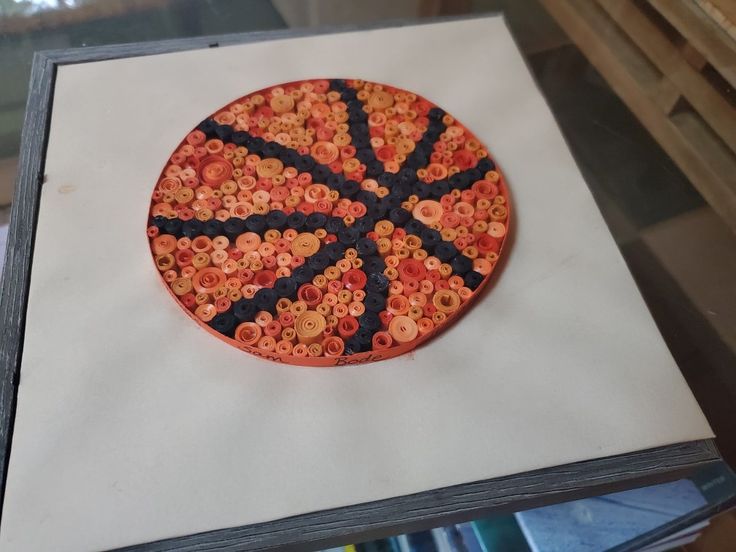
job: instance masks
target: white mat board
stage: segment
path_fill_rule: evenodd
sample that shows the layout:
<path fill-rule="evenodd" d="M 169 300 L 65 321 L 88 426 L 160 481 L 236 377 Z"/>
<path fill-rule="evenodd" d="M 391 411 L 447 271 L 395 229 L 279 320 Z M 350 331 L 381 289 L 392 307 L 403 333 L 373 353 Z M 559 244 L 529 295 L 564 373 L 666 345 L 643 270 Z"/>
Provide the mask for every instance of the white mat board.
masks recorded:
<path fill-rule="evenodd" d="M 665 346 L 567 148 L 501 17 L 460 22 L 296 39 L 60 67 L 58 74 L 34 258 L 19 398 L 0 539 L 2 550 L 97 550 L 294 515 L 561 464 L 713 436 Z M 163 289 L 151 261 L 144 229 L 150 195 L 164 162 L 181 138 L 201 119 L 240 95 L 280 82 L 319 77 L 356 77 L 397 85 L 429 98 L 469 126 L 489 147 L 509 180 L 517 225 L 507 264 L 492 289 L 459 323 L 414 354 L 379 363 L 338 369 L 307 369 L 264 362 L 213 338 L 188 318 Z"/>

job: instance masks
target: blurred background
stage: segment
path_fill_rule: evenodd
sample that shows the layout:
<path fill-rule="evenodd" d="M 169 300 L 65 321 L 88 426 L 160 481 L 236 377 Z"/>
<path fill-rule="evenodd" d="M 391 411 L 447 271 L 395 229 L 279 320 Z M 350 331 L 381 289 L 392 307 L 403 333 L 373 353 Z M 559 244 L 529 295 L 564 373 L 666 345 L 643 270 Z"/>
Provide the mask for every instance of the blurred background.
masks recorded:
<path fill-rule="evenodd" d="M 534 77 L 547 100 L 608 225 L 674 357 L 718 436 L 717 444 L 731 466 L 736 465 L 736 174 L 736 4 L 731 0 L 377 0 L 368 2 L 336 0 L 0 0 L 0 251 L 4 250 L 33 51 L 284 28 L 378 23 L 389 20 L 503 12 Z"/>
<path fill-rule="evenodd" d="M 538 50 L 564 42 L 564 33 L 556 27 L 540 5 L 529 2 L 482 0 L 475 1 L 409 0 L 372 0 L 368 2 L 331 0 L 0 0 L 0 205 L 8 205 L 11 200 L 32 55 L 37 50 L 100 45 L 259 30 L 377 22 L 381 20 L 504 10 L 515 13 L 524 31 L 520 35 L 530 50 Z"/>

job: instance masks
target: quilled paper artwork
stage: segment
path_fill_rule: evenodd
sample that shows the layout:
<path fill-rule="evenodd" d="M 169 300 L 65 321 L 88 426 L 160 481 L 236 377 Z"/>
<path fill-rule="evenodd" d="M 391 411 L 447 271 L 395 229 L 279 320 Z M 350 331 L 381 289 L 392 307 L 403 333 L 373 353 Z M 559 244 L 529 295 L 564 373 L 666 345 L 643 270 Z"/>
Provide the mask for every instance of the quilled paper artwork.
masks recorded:
<path fill-rule="evenodd" d="M 152 194 L 147 232 L 155 265 L 171 295 L 201 327 L 235 347 L 269 360 L 307 366 L 343 365 L 389 358 L 412 350 L 459 318 L 488 282 L 506 242 L 510 211 L 508 190 L 503 177 L 483 144 L 462 124 L 438 106 L 416 94 L 392 86 L 358 80 L 305 80 L 276 86 L 243 96 L 208 117 L 185 137 L 167 161 Z M 493 116 L 481 109 L 477 117 Z"/>

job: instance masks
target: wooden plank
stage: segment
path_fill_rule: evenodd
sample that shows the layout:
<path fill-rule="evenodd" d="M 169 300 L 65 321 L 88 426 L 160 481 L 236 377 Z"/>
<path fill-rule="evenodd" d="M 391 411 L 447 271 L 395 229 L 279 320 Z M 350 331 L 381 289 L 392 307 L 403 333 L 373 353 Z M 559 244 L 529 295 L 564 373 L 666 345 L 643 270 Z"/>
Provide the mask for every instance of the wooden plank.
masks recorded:
<path fill-rule="evenodd" d="M 699 51 L 703 54 L 722 76 L 729 82 L 732 87 L 736 88 L 736 43 L 714 22 L 692 2 L 688 1 L 655 0 L 648 1 Z"/>
<path fill-rule="evenodd" d="M 706 0 L 693 0 L 703 12 L 728 34 L 732 39 L 736 40 L 736 25 L 733 24 L 734 18 L 729 18 L 723 10 L 731 10 L 732 13 L 736 8 L 736 4 L 728 4 L 722 1 L 721 5 L 716 5 L 714 1 Z"/>
<path fill-rule="evenodd" d="M 736 24 L 736 3 L 732 0 L 707 0 L 707 3 L 711 4 L 716 10 L 720 11 L 724 18 L 733 24 Z"/>
<path fill-rule="evenodd" d="M 677 48 L 640 10 L 631 0 L 597 0 L 612 19 L 673 84 L 677 86 L 687 100 L 732 149 L 736 153 L 736 110 L 708 83 L 706 79 L 687 63 Z"/>
<path fill-rule="evenodd" d="M 20 366 L 35 230 L 44 164 L 55 69 L 53 62 L 43 54 L 34 54 L 18 164 L 18 175 L 8 235 L 0 297 L 0 479 L 2 483 L 3 499 L 6 480 Z M 0 515 L 3 509 L 0 501 Z"/>
<path fill-rule="evenodd" d="M 690 64 L 698 73 L 708 64 L 706 58 L 689 43 L 685 43 L 682 48 L 681 52 L 686 62 Z"/>
<path fill-rule="evenodd" d="M 553 502 L 558 502 L 611 492 L 617 487 L 621 488 L 621 478 L 634 477 L 640 485 L 663 481 L 660 476 L 667 471 L 666 479 L 676 479 L 670 470 L 675 469 L 681 477 L 716 452 L 710 442 L 700 441 L 603 459 L 589 461 L 512 476 L 425 492 L 397 498 L 302 515 L 286 519 L 243 527 L 226 529 L 123 548 L 119 552 L 136 552 L 207 551 L 230 552 L 253 550 L 304 551 L 330 547 L 351 542 L 359 542 L 461 522 L 495 513 L 526 509 Z M 631 488 L 633 480 L 629 479 L 626 486 Z"/>
<path fill-rule="evenodd" d="M 674 85 L 670 79 L 665 76 L 661 80 L 654 96 L 653 97 L 654 100 L 665 114 L 670 114 L 673 110 L 682 96 L 680 90 Z"/>
<path fill-rule="evenodd" d="M 702 158 L 714 172 L 720 174 L 729 185 L 730 189 L 736 194 L 736 156 L 733 152 L 711 129 L 695 111 L 684 110 L 671 115 L 670 120 L 682 136 L 691 144 L 696 144 Z"/>
<path fill-rule="evenodd" d="M 612 457 L 598 459 L 424 492 L 412 495 L 314 513 L 248 526 L 225 529 L 128 547 L 126 551 L 211 550 L 224 551 L 257 550 L 307 550 L 358 541 L 465 520 L 499 511 L 507 512 L 679 478 L 704 465 L 721 460 L 712 440 L 678 444 Z M 15 202 L 0 305 L 3 327 L 0 336 L 0 442 L 3 452 L 3 496 L 11 443 L 10 439 L 22 348 L 24 324 L 39 192 L 42 184 L 43 166 L 53 90 L 53 76 L 58 65 L 163 53 L 215 46 L 314 34 L 315 30 L 298 30 L 198 38 L 151 43 L 57 51 L 37 55 L 34 62 Z M 391 26 L 403 26 L 407 22 L 395 22 Z M 336 32 L 328 28 L 315 33 Z M 355 26 L 339 30 L 352 31 Z"/>
<path fill-rule="evenodd" d="M 610 19 L 602 9 L 593 2 L 582 2 L 578 0 L 565 0 L 561 1 L 541 0 L 541 2 L 570 35 L 572 39 L 589 59 L 594 58 L 598 59 L 611 49 L 615 49 L 617 64 L 634 76 L 642 89 L 654 95 L 660 85 L 662 74 L 641 52 L 618 26 L 611 24 Z M 590 30 L 594 30 L 595 35 L 591 35 Z M 585 38 L 584 42 L 580 41 L 581 37 Z"/>
<path fill-rule="evenodd" d="M 629 40 L 610 30 L 612 26 L 598 5 L 582 0 L 540 0 L 560 25 L 564 28 L 590 61 L 601 73 L 609 84 L 687 176 L 698 191 L 729 226 L 736 232 L 736 185 L 733 174 L 722 174 L 704 158 L 697 144 L 689 141 L 675 124 L 665 116 L 653 98 L 654 94 L 651 83 L 648 78 L 642 79 L 641 71 L 632 71 L 631 50 L 624 47 L 621 43 Z"/>

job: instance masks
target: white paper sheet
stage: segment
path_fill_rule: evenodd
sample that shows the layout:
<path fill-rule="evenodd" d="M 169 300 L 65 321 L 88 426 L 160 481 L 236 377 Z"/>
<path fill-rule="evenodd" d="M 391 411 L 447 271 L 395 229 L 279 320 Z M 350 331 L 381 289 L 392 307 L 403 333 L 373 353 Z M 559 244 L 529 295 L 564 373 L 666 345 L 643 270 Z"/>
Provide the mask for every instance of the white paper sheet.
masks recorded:
<path fill-rule="evenodd" d="M 710 436 L 711 431 L 664 344 L 553 120 L 501 18 L 488 19 L 299 39 L 61 67 L 57 75 L 51 131 L 34 258 L 19 400 L 0 537 L 2 550 L 96 550 L 261 521 Z M 238 96 L 275 83 L 313 77 L 357 77 L 393 84 L 424 95 L 467 124 L 488 146 L 508 176 L 518 224 L 507 264 L 490 291 L 459 323 L 416 353 L 380 363 L 337 369 L 306 369 L 263 362 L 218 340 L 197 327 L 163 289 L 151 261 L 144 231 L 150 195 L 163 163 L 180 139 L 202 118 Z"/>

